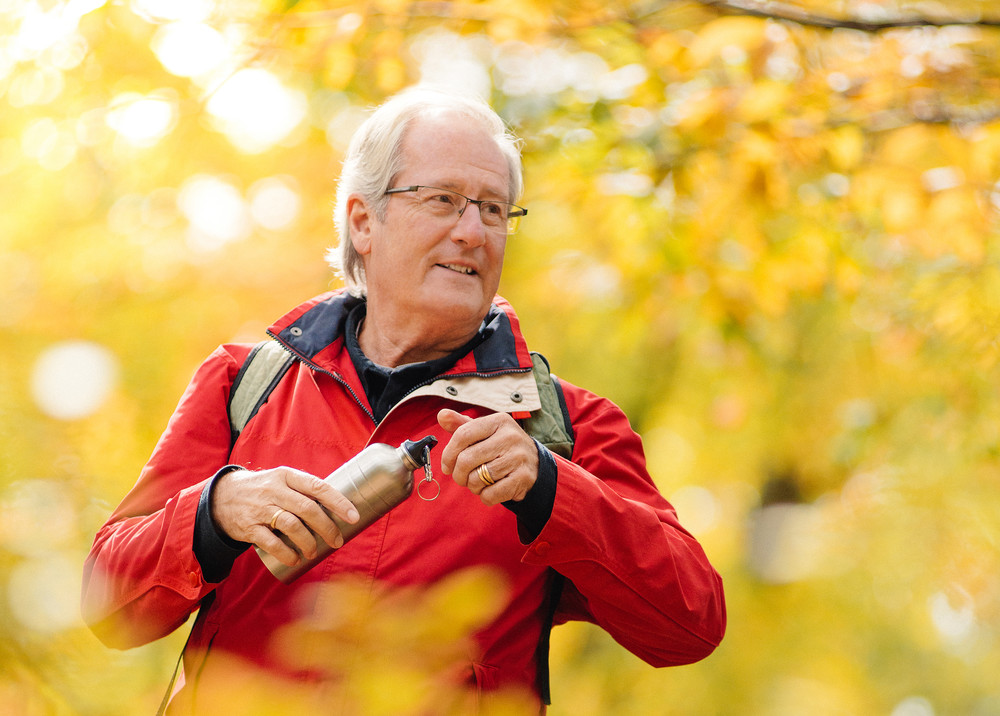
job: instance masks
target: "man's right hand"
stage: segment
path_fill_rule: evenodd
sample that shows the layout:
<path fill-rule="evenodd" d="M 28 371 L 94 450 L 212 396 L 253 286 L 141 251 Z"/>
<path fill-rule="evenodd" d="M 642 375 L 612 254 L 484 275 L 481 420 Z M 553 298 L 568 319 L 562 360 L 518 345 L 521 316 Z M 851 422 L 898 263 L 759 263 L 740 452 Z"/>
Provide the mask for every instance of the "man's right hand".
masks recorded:
<path fill-rule="evenodd" d="M 295 566 L 300 558 L 274 531 L 280 531 L 295 545 L 307 560 L 317 556 L 316 542 L 309 528 L 335 550 L 343 545 L 343 537 L 338 527 L 323 508 L 348 523 L 355 523 L 359 518 L 357 510 L 345 496 L 322 479 L 292 468 L 281 467 L 261 471 L 235 470 L 219 477 L 213 487 L 211 498 L 211 514 L 216 528 L 234 540 L 253 543 L 287 566 Z"/>

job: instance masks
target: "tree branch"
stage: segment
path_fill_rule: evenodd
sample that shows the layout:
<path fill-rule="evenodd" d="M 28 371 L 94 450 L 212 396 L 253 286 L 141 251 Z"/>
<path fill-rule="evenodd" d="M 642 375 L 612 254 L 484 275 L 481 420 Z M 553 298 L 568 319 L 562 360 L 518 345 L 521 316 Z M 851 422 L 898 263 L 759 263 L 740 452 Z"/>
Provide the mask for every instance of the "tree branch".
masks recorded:
<path fill-rule="evenodd" d="M 806 26 L 834 29 L 852 29 L 868 32 L 878 32 L 884 30 L 899 28 L 962 26 L 1000 27 L 1000 18 L 984 18 L 980 16 L 960 17 L 934 17 L 913 15 L 905 17 L 866 20 L 854 18 L 843 18 L 813 14 L 793 5 L 769 0 L 694 0 L 699 4 L 719 10 L 726 13 L 789 21 Z"/>

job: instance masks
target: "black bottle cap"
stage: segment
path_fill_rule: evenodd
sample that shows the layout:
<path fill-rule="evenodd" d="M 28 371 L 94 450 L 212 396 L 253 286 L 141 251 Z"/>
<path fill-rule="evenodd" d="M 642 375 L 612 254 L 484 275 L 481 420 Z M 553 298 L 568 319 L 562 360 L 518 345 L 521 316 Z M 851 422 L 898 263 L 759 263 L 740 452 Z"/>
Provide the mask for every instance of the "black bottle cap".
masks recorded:
<path fill-rule="evenodd" d="M 437 445 L 438 441 L 436 437 L 432 436 L 428 436 L 416 441 L 407 440 L 400 446 L 413 462 L 420 466 L 426 465 L 425 454 L 425 448 L 430 449 Z"/>

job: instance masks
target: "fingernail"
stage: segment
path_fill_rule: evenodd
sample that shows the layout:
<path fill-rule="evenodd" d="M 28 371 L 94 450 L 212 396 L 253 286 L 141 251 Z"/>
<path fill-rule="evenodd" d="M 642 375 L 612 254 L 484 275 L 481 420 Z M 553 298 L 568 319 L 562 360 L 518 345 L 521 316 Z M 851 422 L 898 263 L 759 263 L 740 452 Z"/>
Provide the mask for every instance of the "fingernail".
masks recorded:
<path fill-rule="evenodd" d="M 335 539 L 334 542 L 334 548 L 339 548 L 343 546 L 344 542 L 343 537 L 338 535 Z"/>
<path fill-rule="evenodd" d="M 347 517 L 350 522 L 356 522 L 359 518 L 359 513 L 356 508 L 352 508 L 348 510 Z"/>

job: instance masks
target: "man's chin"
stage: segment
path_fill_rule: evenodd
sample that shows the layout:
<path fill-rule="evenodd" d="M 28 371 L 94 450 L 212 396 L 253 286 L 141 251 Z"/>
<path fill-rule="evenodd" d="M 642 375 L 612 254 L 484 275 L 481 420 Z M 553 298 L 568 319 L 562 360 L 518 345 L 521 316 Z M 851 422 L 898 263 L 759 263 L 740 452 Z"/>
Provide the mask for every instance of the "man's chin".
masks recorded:
<path fill-rule="evenodd" d="M 474 324 L 476 329 L 486 315 L 492 300 L 492 295 L 488 301 L 481 294 L 475 297 L 471 296 L 469 291 L 454 291 L 442 290 L 431 292 L 425 305 L 427 311 L 439 320 L 459 325 L 467 323 Z"/>

